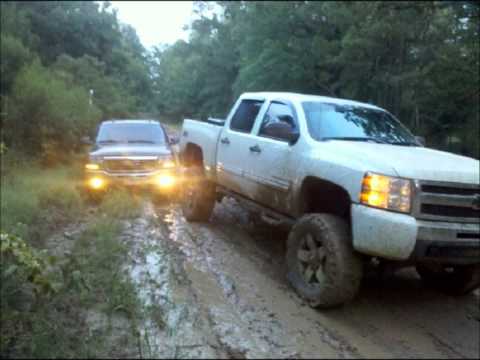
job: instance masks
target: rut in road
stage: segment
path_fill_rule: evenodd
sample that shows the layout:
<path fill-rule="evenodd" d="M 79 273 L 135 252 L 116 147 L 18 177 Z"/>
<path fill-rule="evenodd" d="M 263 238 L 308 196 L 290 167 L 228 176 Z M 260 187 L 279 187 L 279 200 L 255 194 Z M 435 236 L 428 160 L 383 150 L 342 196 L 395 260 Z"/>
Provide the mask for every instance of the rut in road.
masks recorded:
<path fill-rule="evenodd" d="M 355 358 L 362 357 L 479 357 L 478 337 L 480 332 L 478 293 L 464 298 L 451 298 L 424 288 L 415 274 L 408 270 L 382 281 L 367 279 L 359 296 L 353 303 L 342 308 L 326 311 L 317 311 L 307 306 L 287 284 L 284 274 L 284 244 L 287 232 L 266 225 L 252 224 L 248 215 L 231 199 L 227 198 L 217 205 L 210 223 L 187 223 L 177 207 L 145 205 L 144 216 L 130 223 L 121 238 L 131 245 L 131 262 L 126 265 L 126 271 L 135 281 L 140 295 L 146 304 L 146 320 L 141 326 L 141 357 L 214 357 L 245 358 L 268 357 L 274 358 L 311 357 Z"/>

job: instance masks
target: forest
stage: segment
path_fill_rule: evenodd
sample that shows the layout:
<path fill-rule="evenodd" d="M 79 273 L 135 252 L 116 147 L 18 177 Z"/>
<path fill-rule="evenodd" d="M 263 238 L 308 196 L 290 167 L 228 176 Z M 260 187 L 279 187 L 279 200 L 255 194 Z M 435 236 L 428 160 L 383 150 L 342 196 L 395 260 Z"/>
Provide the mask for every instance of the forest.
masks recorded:
<path fill-rule="evenodd" d="M 110 2 L 1 2 L 1 91 L 3 146 L 48 157 L 49 149 L 60 145 L 73 152 L 77 149 L 81 135 L 90 132 L 100 120 L 113 117 L 122 118 L 148 114 L 174 122 L 181 122 L 184 117 L 224 116 L 238 95 L 247 91 L 290 91 L 353 99 L 376 104 L 389 110 L 416 134 L 426 137 L 429 146 L 479 158 L 479 5 L 475 2 L 440 1 L 428 2 L 328 2 L 306 1 L 278 2 L 195 2 L 188 41 L 180 40 L 171 45 L 160 44 L 149 51 L 143 47 L 133 27 L 120 22 Z"/>

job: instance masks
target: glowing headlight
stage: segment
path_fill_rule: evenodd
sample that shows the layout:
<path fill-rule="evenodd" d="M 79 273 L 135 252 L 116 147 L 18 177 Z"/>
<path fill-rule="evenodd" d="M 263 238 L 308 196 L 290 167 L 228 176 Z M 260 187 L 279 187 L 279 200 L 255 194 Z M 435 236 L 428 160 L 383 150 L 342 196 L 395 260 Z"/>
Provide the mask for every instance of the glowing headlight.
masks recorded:
<path fill-rule="evenodd" d="M 165 168 L 174 168 L 175 166 L 175 162 L 171 160 L 167 160 L 163 162 L 162 167 Z"/>
<path fill-rule="evenodd" d="M 175 162 L 172 157 L 164 157 L 166 158 L 161 158 L 159 159 L 159 163 L 162 168 L 173 168 L 176 166 Z"/>
<path fill-rule="evenodd" d="M 407 213 L 410 212 L 411 206 L 411 181 L 407 179 L 398 178 L 371 173 L 367 173 L 363 178 L 361 194 L 360 195 L 360 202 L 367 205 L 380 208 Z"/>
<path fill-rule="evenodd" d="M 98 170 L 100 168 L 98 164 L 90 163 L 88 164 L 86 164 L 85 167 L 86 169 L 91 170 Z"/>
<path fill-rule="evenodd" d="M 98 177 L 94 177 L 90 179 L 89 179 L 88 183 L 90 187 L 94 189 L 98 189 L 102 188 L 105 184 L 104 180 Z"/>
<path fill-rule="evenodd" d="M 157 184 L 161 187 L 171 187 L 175 182 L 175 180 L 174 176 L 165 174 L 166 175 L 159 175 L 156 179 Z"/>

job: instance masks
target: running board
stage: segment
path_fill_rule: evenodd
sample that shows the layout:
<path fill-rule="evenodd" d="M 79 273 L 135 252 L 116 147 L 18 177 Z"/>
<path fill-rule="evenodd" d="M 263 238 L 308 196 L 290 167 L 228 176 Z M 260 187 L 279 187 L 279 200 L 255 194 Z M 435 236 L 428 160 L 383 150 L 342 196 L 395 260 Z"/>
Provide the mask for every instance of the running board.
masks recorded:
<path fill-rule="evenodd" d="M 262 220 L 267 223 L 273 226 L 277 226 L 284 225 L 291 226 L 295 223 L 295 219 L 285 215 L 279 213 L 269 208 L 259 204 L 237 193 L 231 191 L 227 189 L 222 186 L 217 186 L 217 191 L 223 195 L 231 197 L 238 201 L 241 205 L 249 210 L 254 211 L 259 213 Z"/>

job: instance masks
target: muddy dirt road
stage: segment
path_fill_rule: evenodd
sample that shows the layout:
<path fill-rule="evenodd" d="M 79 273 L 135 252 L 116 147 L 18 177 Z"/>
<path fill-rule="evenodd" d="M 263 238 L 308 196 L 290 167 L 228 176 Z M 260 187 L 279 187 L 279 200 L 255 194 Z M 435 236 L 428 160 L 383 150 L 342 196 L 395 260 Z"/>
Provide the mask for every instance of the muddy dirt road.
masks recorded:
<path fill-rule="evenodd" d="M 121 238 L 131 245 L 131 260 L 124 270 L 134 279 L 140 295 L 147 305 L 155 310 L 140 327 L 141 339 L 140 352 L 142 357 L 201 357 L 244 358 L 271 357 L 287 358 L 301 357 L 355 358 L 359 357 L 416 358 L 479 358 L 480 315 L 478 306 L 479 292 L 460 299 L 446 296 L 423 287 L 414 271 L 407 269 L 385 279 L 367 278 L 357 299 L 351 304 L 339 309 L 320 311 L 309 308 L 287 284 L 284 274 L 284 246 L 287 232 L 268 226 L 251 223 L 247 213 L 232 199 L 226 198 L 216 207 L 210 223 L 187 223 L 176 206 L 155 206 L 146 202 L 142 217 L 129 222 Z"/>

